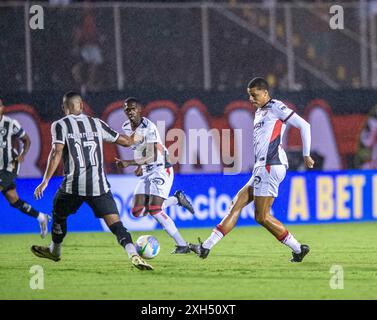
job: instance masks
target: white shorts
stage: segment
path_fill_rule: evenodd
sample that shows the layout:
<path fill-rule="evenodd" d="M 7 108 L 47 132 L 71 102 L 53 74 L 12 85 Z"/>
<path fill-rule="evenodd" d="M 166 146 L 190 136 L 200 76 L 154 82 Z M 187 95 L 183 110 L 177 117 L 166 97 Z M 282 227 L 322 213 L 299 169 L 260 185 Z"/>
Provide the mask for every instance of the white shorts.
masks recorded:
<path fill-rule="evenodd" d="M 149 195 L 154 195 L 166 199 L 169 197 L 170 192 L 173 182 L 174 178 L 174 174 L 173 167 L 168 168 L 163 168 L 155 170 L 140 177 L 139 181 L 134 192 L 134 195 L 138 194 Z"/>
<path fill-rule="evenodd" d="M 269 196 L 278 197 L 278 189 L 280 184 L 285 177 L 286 173 L 286 165 L 272 165 L 270 166 L 262 166 L 254 168 L 252 177 L 247 184 L 253 187 L 254 196 Z"/>

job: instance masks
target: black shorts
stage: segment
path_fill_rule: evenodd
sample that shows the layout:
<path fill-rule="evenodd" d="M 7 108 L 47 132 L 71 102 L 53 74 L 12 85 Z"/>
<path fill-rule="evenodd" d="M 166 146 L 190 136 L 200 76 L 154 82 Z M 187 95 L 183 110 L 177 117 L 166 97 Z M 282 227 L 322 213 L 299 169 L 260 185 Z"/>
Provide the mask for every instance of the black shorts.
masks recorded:
<path fill-rule="evenodd" d="M 54 198 L 53 205 L 53 212 L 62 218 L 67 217 L 71 214 L 75 213 L 81 206 L 84 202 L 88 204 L 94 213 L 97 218 L 101 218 L 108 214 L 119 214 L 116 204 L 111 191 L 105 194 L 98 196 L 81 196 L 69 194 L 64 192 L 59 189 L 56 193 Z"/>
<path fill-rule="evenodd" d="M 8 191 L 16 188 L 15 180 L 18 174 L 10 172 L 6 170 L 0 170 L 0 186 L 4 195 Z"/>

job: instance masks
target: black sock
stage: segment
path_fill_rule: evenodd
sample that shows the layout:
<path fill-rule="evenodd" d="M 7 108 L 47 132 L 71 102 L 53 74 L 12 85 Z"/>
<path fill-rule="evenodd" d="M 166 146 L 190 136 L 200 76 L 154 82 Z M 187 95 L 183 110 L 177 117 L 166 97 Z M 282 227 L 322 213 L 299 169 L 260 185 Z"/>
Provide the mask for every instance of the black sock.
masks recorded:
<path fill-rule="evenodd" d="M 63 218 L 57 217 L 55 213 L 53 213 L 52 230 L 52 241 L 57 244 L 58 244 L 62 242 L 67 232 L 67 225 L 66 218 Z"/>
<path fill-rule="evenodd" d="M 131 235 L 123 225 L 121 221 L 119 221 L 109 226 L 109 228 L 114 235 L 116 235 L 117 239 L 119 244 L 120 244 L 124 249 L 127 244 L 132 243 L 132 239 Z"/>
<path fill-rule="evenodd" d="M 15 208 L 19 210 L 25 214 L 32 217 L 37 218 L 39 214 L 40 213 L 33 208 L 32 209 L 31 205 L 20 199 L 19 199 L 14 203 L 13 204 L 11 203 L 10 205 Z"/>

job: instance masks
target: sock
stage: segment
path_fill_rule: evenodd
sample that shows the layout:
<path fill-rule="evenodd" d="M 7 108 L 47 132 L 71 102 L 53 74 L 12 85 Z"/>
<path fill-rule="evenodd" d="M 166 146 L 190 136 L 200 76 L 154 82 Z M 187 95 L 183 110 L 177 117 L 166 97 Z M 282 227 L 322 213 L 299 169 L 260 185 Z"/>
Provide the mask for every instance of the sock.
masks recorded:
<path fill-rule="evenodd" d="M 119 221 L 117 222 L 112 224 L 109 228 L 114 235 L 116 235 L 118 243 L 125 249 L 128 244 L 132 244 L 132 238 L 130 234 L 127 230 L 123 225 L 121 221 Z"/>
<path fill-rule="evenodd" d="M 32 217 L 37 218 L 39 214 L 39 212 L 32 208 L 30 204 L 27 203 L 20 199 L 19 199 L 14 203 L 9 205 L 19 210 L 25 214 Z"/>
<path fill-rule="evenodd" d="M 187 243 L 181 235 L 179 231 L 177 229 L 177 231 L 172 237 L 178 246 L 187 246 Z"/>
<path fill-rule="evenodd" d="M 174 196 L 170 196 L 172 197 L 167 198 L 163 203 L 162 209 L 166 209 L 168 207 L 173 205 L 177 205 L 178 203 L 178 199 Z"/>
<path fill-rule="evenodd" d="M 179 232 L 173 220 L 166 214 L 162 211 L 158 212 L 152 215 L 160 224 L 164 229 L 174 240 L 178 246 L 187 246 L 187 243 L 183 238 Z"/>
<path fill-rule="evenodd" d="M 291 248 L 294 253 L 299 254 L 301 251 L 301 244 L 296 240 L 292 234 L 287 231 L 287 235 L 286 233 L 284 238 L 281 240 L 280 241 L 284 244 Z"/>
<path fill-rule="evenodd" d="M 218 243 L 224 236 L 224 234 L 220 231 L 219 227 L 216 227 L 208 238 L 203 243 L 203 247 L 207 249 L 212 249 L 212 247 Z"/>
<path fill-rule="evenodd" d="M 125 247 L 125 249 L 127 253 L 129 258 L 130 258 L 135 255 L 138 255 L 137 251 L 133 243 L 128 243 Z"/>
<path fill-rule="evenodd" d="M 55 243 L 52 241 L 49 247 L 50 252 L 54 255 L 56 256 L 60 256 L 61 254 L 61 248 L 62 244 L 60 243 Z"/>
<path fill-rule="evenodd" d="M 55 213 L 53 213 L 52 230 L 52 241 L 56 244 L 61 244 L 67 232 L 67 225 L 66 218 L 62 218 L 58 217 Z"/>

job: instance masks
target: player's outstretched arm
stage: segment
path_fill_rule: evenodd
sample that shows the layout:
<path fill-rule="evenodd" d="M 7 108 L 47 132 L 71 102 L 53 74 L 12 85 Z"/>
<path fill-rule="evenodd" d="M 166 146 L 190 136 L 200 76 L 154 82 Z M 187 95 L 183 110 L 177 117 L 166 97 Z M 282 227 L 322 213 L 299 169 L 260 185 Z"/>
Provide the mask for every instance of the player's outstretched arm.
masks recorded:
<path fill-rule="evenodd" d="M 133 136 L 122 135 L 124 134 L 119 134 L 119 136 L 117 140 L 114 142 L 117 144 L 125 147 L 129 147 L 143 140 L 143 137 L 140 136 L 136 134 L 131 135 Z"/>
<path fill-rule="evenodd" d="M 122 146 L 127 147 L 131 146 L 133 143 L 132 144 L 132 139 L 126 135 L 119 134 L 119 136 L 117 140 L 116 139 L 115 143 Z"/>
<path fill-rule="evenodd" d="M 23 137 L 19 139 L 21 140 L 23 145 L 22 149 L 23 149 L 21 153 L 17 156 L 15 160 L 21 163 L 22 162 L 24 161 L 26 155 L 30 148 L 31 142 L 31 141 L 28 135 L 25 133 Z"/>
<path fill-rule="evenodd" d="M 148 143 L 145 152 L 145 156 L 141 158 L 137 159 L 129 160 L 122 160 L 118 158 L 115 158 L 115 160 L 117 167 L 122 168 L 126 168 L 130 166 L 139 166 L 151 163 L 157 160 L 157 143 Z"/>
<path fill-rule="evenodd" d="M 295 113 L 288 119 L 287 123 L 299 129 L 302 141 L 303 147 L 303 156 L 305 165 L 309 168 L 313 168 L 314 164 L 314 160 L 312 159 L 310 155 L 311 141 L 311 128 L 310 124 L 301 117 Z"/>
<path fill-rule="evenodd" d="M 58 143 L 53 144 L 53 145 L 49 155 L 47 166 L 44 175 L 42 183 L 35 189 L 34 193 L 34 197 L 37 199 L 41 199 L 43 196 L 43 192 L 46 188 L 48 185 L 49 181 L 55 172 L 61 160 L 63 152 L 64 145 L 59 143 Z"/>
<path fill-rule="evenodd" d="M 99 119 L 96 120 L 100 123 L 102 129 L 103 139 L 105 142 L 114 143 L 125 147 L 129 147 L 139 142 L 143 141 L 143 137 L 136 134 L 136 133 L 131 136 L 124 135 L 119 133 L 113 129 L 109 127 L 109 125 L 103 121 Z"/>

